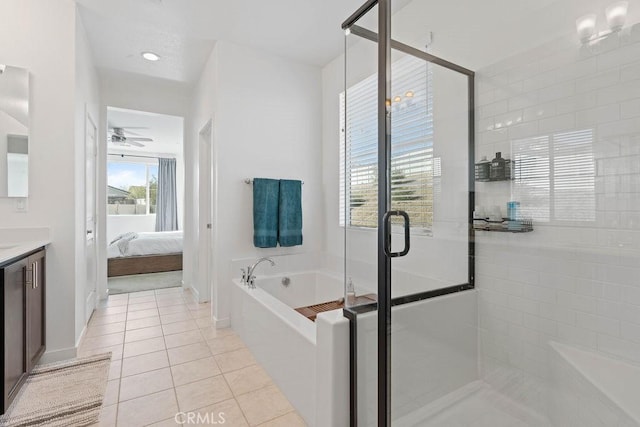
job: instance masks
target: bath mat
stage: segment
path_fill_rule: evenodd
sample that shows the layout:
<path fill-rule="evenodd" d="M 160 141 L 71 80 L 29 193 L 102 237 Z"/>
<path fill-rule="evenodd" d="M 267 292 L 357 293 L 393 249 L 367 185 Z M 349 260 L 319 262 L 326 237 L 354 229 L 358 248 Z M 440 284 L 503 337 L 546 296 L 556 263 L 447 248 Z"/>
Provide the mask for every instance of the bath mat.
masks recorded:
<path fill-rule="evenodd" d="M 110 295 L 135 292 L 158 289 L 182 286 L 182 271 L 176 271 L 156 273 L 141 274 L 115 277 L 109 278 L 107 287 Z"/>
<path fill-rule="evenodd" d="M 37 366 L 32 371 L 13 403 L 4 415 L 0 416 L 0 426 L 5 427 L 40 426 L 84 426 L 92 424 L 98 421 L 107 383 L 111 357 L 111 353 L 107 353 L 73 360 Z"/>

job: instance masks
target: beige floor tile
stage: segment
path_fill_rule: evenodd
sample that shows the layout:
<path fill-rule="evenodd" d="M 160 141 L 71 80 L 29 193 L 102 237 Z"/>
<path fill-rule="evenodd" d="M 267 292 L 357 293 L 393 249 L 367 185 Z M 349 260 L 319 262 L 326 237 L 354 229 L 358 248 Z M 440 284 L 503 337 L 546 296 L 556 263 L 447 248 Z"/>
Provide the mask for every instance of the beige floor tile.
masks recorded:
<path fill-rule="evenodd" d="M 201 318 L 210 318 L 212 314 L 210 308 L 202 308 L 204 309 L 192 310 L 191 311 L 191 315 L 194 319 Z"/>
<path fill-rule="evenodd" d="M 153 296 L 155 296 L 155 290 L 151 289 L 153 290 L 139 291 L 129 293 L 129 302 L 133 299 L 144 297 Z"/>
<path fill-rule="evenodd" d="M 216 361 L 222 372 L 228 372 L 246 367 L 257 363 L 248 349 L 242 349 L 226 353 L 219 354 L 214 356 Z"/>
<path fill-rule="evenodd" d="M 143 354 L 150 353 L 157 351 L 164 350 L 165 346 L 164 339 L 160 337 L 144 340 L 126 343 L 124 346 L 124 350 L 123 357 L 126 358 Z"/>
<path fill-rule="evenodd" d="M 170 418 L 156 423 L 150 424 L 146 427 L 176 427 L 185 425 L 187 424 L 181 424 L 177 421 L 176 420 L 176 416 L 178 416 L 178 420 L 181 420 L 181 414 L 179 415 L 177 414 Z M 191 424 L 192 426 L 196 424 Z"/>
<path fill-rule="evenodd" d="M 163 334 L 161 326 L 153 326 L 147 328 L 135 329 L 127 331 L 124 339 L 125 343 L 139 341 L 152 338 L 161 337 L 163 336 Z"/>
<path fill-rule="evenodd" d="M 159 315 L 155 317 L 150 317 L 146 318 L 127 321 L 126 326 L 126 331 L 137 329 L 145 328 L 155 326 L 160 326 L 160 320 Z"/>
<path fill-rule="evenodd" d="M 178 408 L 174 390 L 171 389 L 123 402 L 118 405 L 118 427 L 140 427 L 172 417 L 178 412 Z"/>
<path fill-rule="evenodd" d="M 290 413 L 267 422 L 259 425 L 261 427 L 306 427 L 307 425 L 303 419 L 295 412 L 290 412 Z"/>
<path fill-rule="evenodd" d="M 217 420 L 217 424 L 235 427 L 247 427 L 248 424 L 236 400 L 234 399 L 231 399 L 203 408 L 196 410 L 195 412 L 200 415 L 202 422 L 196 425 L 202 426 L 211 425 L 216 425 L 212 423 Z"/>
<path fill-rule="evenodd" d="M 174 322 L 176 323 L 163 324 L 162 327 L 165 335 L 168 335 L 187 331 L 191 330 L 198 329 L 197 324 L 192 320 L 186 320 L 188 321 Z"/>
<path fill-rule="evenodd" d="M 91 324 L 87 327 L 87 331 L 84 337 L 93 337 L 103 335 L 111 334 L 125 331 L 125 321 L 99 325 Z"/>
<path fill-rule="evenodd" d="M 170 366 L 166 350 L 157 352 L 150 353 L 139 356 L 132 357 L 122 360 L 122 377 L 125 377 Z"/>
<path fill-rule="evenodd" d="M 167 350 L 171 366 L 211 356 L 210 350 L 209 349 L 205 342 L 200 342 L 194 344 L 178 347 Z"/>
<path fill-rule="evenodd" d="M 101 335 L 94 337 L 84 337 L 80 345 L 81 348 L 85 349 L 100 348 L 112 346 L 124 343 L 124 332 L 119 332 L 112 334 L 105 335 Z"/>
<path fill-rule="evenodd" d="M 158 308 L 160 315 L 164 315 L 178 313 L 190 313 L 190 312 L 186 306 L 187 305 L 172 305 L 170 306 L 162 306 L 158 307 Z"/>
<path fill-rule="evenodd" d="M 155 308 L 152 309 L 135 311 L 127 313 L 127 321 L 135 320 L 139 319 L 152 317 L 157 316 L 159 315 L 158 310 Z"/>
<path fill-rule="evenodd" d="M 179 322 L 192 320 L 191 314 L 188 312 L 176 312 L 178 313 L 173 313 L 169 314 L 161 315 L 161 323 L 164 324 L 174 323 Z"/>
<path fill-rule="evenodd" d="M 133 304 L 137 304 L 148 303 L 154 302 L 155 304 L 156 299 L 155 295 L 151 295 L 139 296 L 135 298 L 131 297 L 130 296 L 129 303 L 129 307 Z"/>
<path fill-rule="evenodd" d="M 119 306 L 100 308 L 96 308 L 93 314 L 93 316 L 100 317 L 107 315 L 126 313 L 127 309 L 127 305 L 121 305 L 123 306 Z"/>
<path fill-rule="evenodd" d="M 168 349 L 200 342 L 204 342 L 204 339 L 201 334 L 199 330 L 192 330 L 176 334 L 168 335 L 164 335 L 166 345 Z"/>
<path fill-rule="evenodd" d="M 111 360 L 117 360 L 122 358 L 123 350 L 123 344 L 113 346 L 101 348 L 87 349 L 83 349 L 81 346 L 78 350 L 78 357 L 82 357 L 103 354 L 111 352 Z"/>
<path fill-rule="evenodd" d="M 214 338 L 221 337 L 229 335 L 234 334 L 233 329 L 229 328 L 215 328 L 214 326 L 210 326 L 206 328 L 201 328 L 200 330 L 203 336 L 207 341 Z"/>
<path fill-rule="evenodd" d="M 171 369 L 175 386 L 178 386 L 214 376 L 219 375 L 221 372 L 213 356 L 201 359 L 200 359 L 177 365 L 171 366 Z"/>
<path fill-rule="evenodd" d="M 271 386 L 238 396 L 236 398 L 246 418 L 251 426 L 255 426 L 283 415 L 294 410 L 292 406 L 276 386 Z"/>
<path fill-rule="evenodd" d="M 130 293 L 123 293 L 122 294 L 118 294 L 108 295 L 108 297 L 107 301 L 120 301 L 125 300 L 123 301 L 128 301 Z"/>
<path fill-rule="evenodd" d="M 180 386 L 175 389 L 178 400 L 178 404 L 181 411 L 192 411 L 201 408 L 229 399 L 233 397 L 232 393 L 223 377 L 219 376 L 209 378 Z"/>
<path fill-rule="evenodd" d="M 150 394 L 164 390 L 173 389 L 173 383 L 170 368 L 162 368 L 164 369 L 155 370 L 123 378 L 121 380 L 119 400 L 121 402 Z"/>
<path fill-rule="evenodd" d="M 116 427 L 117 405 L 112 405 L 110 406 L 103 406 L 100 413 L 99 421 L 96 425 L 100 427 Z"/>
<path fill-rule="evenodd" d="M 134 311 L 139 311 L 143 310 L 156 309 L 157 307 L 155 301 L 151 302 L 145 302 L 133 304 L 130 302 L 128 306 L 128 313 L 130 313 Z"/>
<path fill-rule="evenodd" d="M 271 379 L 264 369 L 257 365 L 253 365 L 238 370 L 225 373 L 224 376 L 228 384 L 232 391 L 236 396 L 260 389 L 274 384 Z"/>
<path fill-rule="evenodd" d="M 214 324 L 213 323 L 212 319 L 209 317 L 203 317 L 201 318 L 194 319 L 197 325 L 199 329 L 200 327 L 201 329 L 210 327 Z"/>
<path fill-rule="evenodd" d="M 120 378 L 122 369 L 122 361 L 123 360 L 119 359 L 118 360 L 114 360 L 110 363 L 110 367 L 109 371 L 108 380 L 111 380 Z"/>
<path fill-rule="evenodd" d="M 231 334 L 226 336 L 212 339 L 207 341 L 208 344 L 211 350 L 212 354 L 219 354 L 241 349 L 246 347 L 240 338 L 236 334 Z"/>
<path fill-rule="evenodd" d="M 103 401 L 103 405 L 106 406 L 114 405 L 118 403 L 119 388 L 120 384 L 119 378 L 114 380 L 107 381 L 107 385 Z"/>
<path fill-rule="evenodd" d="M 127 306 L 128 304 L 128 299 L 110 299 L 105 302 L 99 304 L 98 308 L 105 308 L 112 307 Z"/>
<path fill-rule="evenodd" d="M 154 291 L 156 295 L 175 294 L 180 294 L 180 296 L 183 292 L 182 287 L 178 286 L 174 287 L 171 287 L 167 288 L 157 289 Z"/>
<path fill-rule="evenodd" d="M 156 299 L 156 303 L 158 307 L 164 307 L 178 305 L 184 305 L 184 301 L 183 298 L 179 297 L 171 296 L 173 297 L 163 298 L 158 298 Z"/>
<path fill-rule="evenodd" d="M 126 313 L 117 313 L 119 314 L 114 314 L 97 317 L 92 317 L 89 325 L 90 327 L 98 325 L 103 325 L 113 323 L 122 322 L 126 321 Z"/>

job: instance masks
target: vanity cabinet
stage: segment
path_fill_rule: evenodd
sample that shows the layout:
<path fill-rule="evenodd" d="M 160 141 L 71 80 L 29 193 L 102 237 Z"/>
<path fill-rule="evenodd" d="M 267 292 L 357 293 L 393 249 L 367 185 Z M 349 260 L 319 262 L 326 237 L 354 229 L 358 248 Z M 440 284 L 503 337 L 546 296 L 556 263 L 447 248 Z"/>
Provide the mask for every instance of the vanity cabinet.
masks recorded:
<path fill-rule="evenodd" d="M 1 350 L 3 396 L 1 413 L 5 412 L 19 391 L 26 378 L 38 361 L 45 349 L 45 253 L 43 249 L 29 253 L 0 265 L 0 306 L 3 337 Z"/>

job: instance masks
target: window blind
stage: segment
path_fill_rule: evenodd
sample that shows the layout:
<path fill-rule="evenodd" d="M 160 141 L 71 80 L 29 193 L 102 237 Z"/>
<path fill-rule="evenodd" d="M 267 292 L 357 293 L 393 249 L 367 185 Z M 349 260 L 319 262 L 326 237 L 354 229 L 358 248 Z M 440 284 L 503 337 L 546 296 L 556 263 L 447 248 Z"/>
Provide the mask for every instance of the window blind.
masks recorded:
<path fill-rule="evenodd" d="M 593 151 L 593 130 L 587 129 L 515 141 L 512 145 L 515 161 L 515 180 L 513 199 L 521 202 L 521 215 L 540 221 L 563 221 L 584 222 L 595 221 L 595 161 Z"/>
<path fill-rule="evenodd" d="M 406 211 L 410 217 L 412 227 L 430 228 L 433 221 L 433 112 L 431 86 L 432 76 L 430 66 L 419 58 L 405 57 L 392 64 L 391 133 L 391 208 Z M 340 224 L 358 227 L 376 227 L 378 212 L 377 189 L 378 184 L 377 115 L 377 75 L 373 75 L 347 89 L 346 101 L 344 92 L 340 96 L 341 147 L 340 152 Z"/>

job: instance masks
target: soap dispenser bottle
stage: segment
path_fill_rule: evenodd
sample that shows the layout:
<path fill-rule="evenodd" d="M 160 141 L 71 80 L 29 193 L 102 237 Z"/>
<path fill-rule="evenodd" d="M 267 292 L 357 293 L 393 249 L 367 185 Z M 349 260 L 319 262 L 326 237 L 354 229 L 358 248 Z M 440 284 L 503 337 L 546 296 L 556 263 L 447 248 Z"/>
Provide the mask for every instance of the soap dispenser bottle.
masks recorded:
<path fill-rule="evenodd" d="M 494 181 L 497 180 L 505 180 L 505 160 L 501 156 L 501 152 L 497 152 L 495 158 L 491 161 L 490 170 L 490 179 Z"/>
<path fill-rule="evenodd" d="M 351 277 L 349 277 L 346 288 L 346 300 L 345 298 L 346 304 L 344 304 L 348 307 L 353 307 L 356 303 L 356 298 L 355 287 Z"/>

